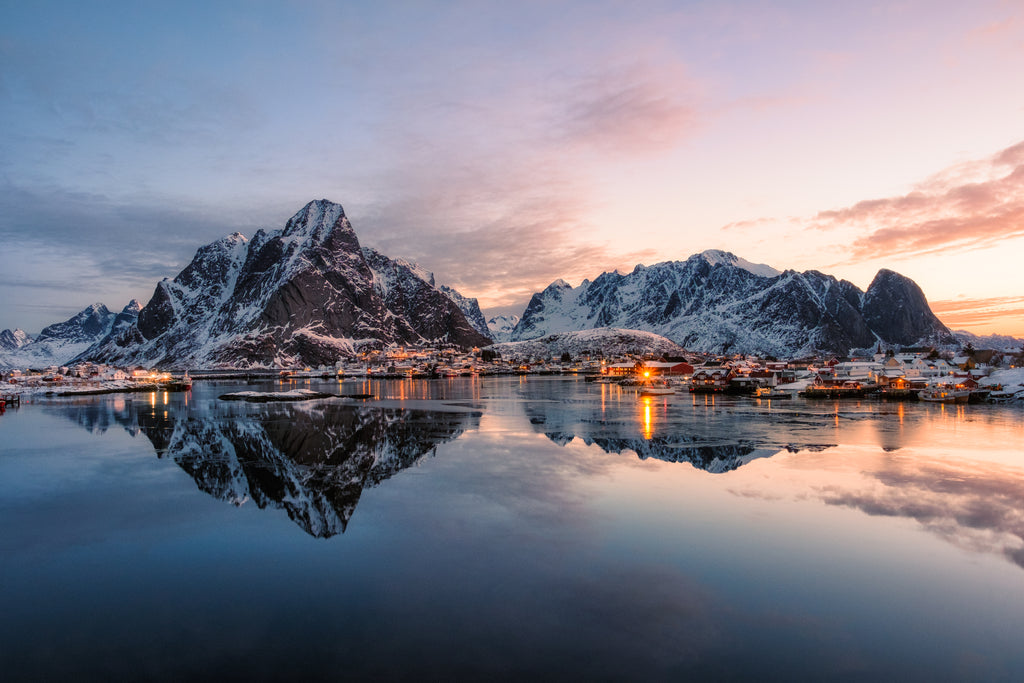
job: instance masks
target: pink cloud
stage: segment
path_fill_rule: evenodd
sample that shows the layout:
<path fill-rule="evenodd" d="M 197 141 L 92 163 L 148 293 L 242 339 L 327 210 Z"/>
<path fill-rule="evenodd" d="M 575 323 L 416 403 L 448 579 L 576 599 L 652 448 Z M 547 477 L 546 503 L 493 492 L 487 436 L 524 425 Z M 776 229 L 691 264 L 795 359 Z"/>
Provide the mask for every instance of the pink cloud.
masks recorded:
<path fill-rule="evenodd" d="M 1002 151 L 985 161 L 958 165 L 928 180 L 914 191 L 903 196 L 866 200 L 849 207 L 821 212 L 816 216 L 814 227 L 824 230 L 853 227 L 866 229 L 871 232 L 853 242 L 853 256 L 861 258 L 930 253 L 949 248 L 977 248 L 990 246 L 1002 240 L 1024 236 L 1024 142 Z M 979 181 L 967 181 L 967 174 L 976 178 L 980 173 L 988 177 Z"/>

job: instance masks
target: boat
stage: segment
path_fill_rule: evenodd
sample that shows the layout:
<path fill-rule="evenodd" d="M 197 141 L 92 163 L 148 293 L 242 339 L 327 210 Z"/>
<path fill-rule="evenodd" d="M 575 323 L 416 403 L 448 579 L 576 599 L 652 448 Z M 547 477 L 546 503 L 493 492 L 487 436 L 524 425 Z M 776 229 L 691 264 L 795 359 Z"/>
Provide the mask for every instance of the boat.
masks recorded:
<path fill-rule="evenodd" d="M 945 386 L 931 387 L 923 390 L 919 394 L 919 399 L 923 401 L 936 403 L 959 404 L 964 404 L 968 402 L 970 395 L 970 390 L 964 389 L 959 390 L 950 388 Z"/>
<path fill-rule="evenodd" d="M 168 380 L 161 387 L 168 391 L 189 391 L 192 386 L 192 380 L 187 371 L 181 378 Z"/>
<path fill-rule="evenodd" d="M 646 382 L 640 386 L 638 392 L 640 396 L 651 396 L 672 395 L 676 393 L 675 389 L 668 385 L 667 382 Z"/>
<path fill-rule="evenodd" d="M 760 387 L 755 391 L 754 398 L 761 399 L 792 399 L 792 393 L 772 387 Z"/>

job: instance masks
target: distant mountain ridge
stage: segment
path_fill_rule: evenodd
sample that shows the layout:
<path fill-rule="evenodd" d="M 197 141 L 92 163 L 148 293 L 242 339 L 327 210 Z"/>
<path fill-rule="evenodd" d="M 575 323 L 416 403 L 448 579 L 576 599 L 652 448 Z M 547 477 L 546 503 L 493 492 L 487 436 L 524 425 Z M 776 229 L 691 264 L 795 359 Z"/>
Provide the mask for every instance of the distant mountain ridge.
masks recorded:
<path fill-rule="evenodd" d="M 533 296 L 510 337 L 515 342 L 557 333 L 607 327 L 651 331 L 694 351 L 745 353 L 791 356 L 823 352 L 845 354 L 851 349 L 871 347 L 879 343 L 905 345 L 957 343 L 951 332 L 932 313 L 920 288 L 909 279 L 892 271 L 881 269 L 865 293 L 849 282 L 815 271 L 777 271 L 771 267 L 745 261 L 727 252 L 711 251 L 691 256 L 688 260 L 637 266 L 630 274 L 606 273 L 575 288 L 560 279 Z"/>
<path fill-rule="evenodd" d="M 92 304 L 67 320 L 46 327 L 34 340 L 21 330 L 0 332 L 0 367 L 35 368 L 42 369 L 53 365 L 60 366 L 66 364 L 91 347 L 114 333 L 119 333 L 135 323 L 141 306 L 134 298 L 120 313 L 115 314 L 101 303 Z"/>
<path fill-rule="evenodd" d="M 961 345 L 965 347 L 970 344 L 976 349 L 992 349 L 1005 352 L 1017 352 L 1024 348 L 1024 338 L 1020 338 L 1007 335 L 992 334 L 988 335 L 978 335 L 965 330 L 954 330 L 953 333 Z"/>
<path fill-rule="evenodd" d="M 489 336 L 496 342 L 505 342 L 510 341 L 512 332 L 521 317 L 517 315 L 502 315 L 495 316 L 486 322 Z"/>

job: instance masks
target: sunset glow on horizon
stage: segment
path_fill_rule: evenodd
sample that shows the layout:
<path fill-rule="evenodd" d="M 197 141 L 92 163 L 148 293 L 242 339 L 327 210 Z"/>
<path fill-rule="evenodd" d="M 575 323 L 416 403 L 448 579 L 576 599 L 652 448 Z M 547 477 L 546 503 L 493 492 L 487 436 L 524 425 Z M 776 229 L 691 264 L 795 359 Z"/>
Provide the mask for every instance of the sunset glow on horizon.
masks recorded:
<path fill-rule="evenodd" d="M 1024 6 L 1017 2 L 785 3 L 730 2 L 298 3 L 271 1 L 247 3 L 103 4 L 60 2 L 6 3 L 0 11 L 0 241 L 0 327 L 37 331 L 99 300 L 118 311 L 133 297 L 146 304 L 158 280 L 178 274 L 199 247 L 236 230 L 250 237 L 259 229 L 278 229 L 311 198 L 342 203 L 362 244 L 417 262 L 491 313 L 521 313 L 531 295 L 561 277 L 574 285 L 608 271 L 673 260 L 714 248 L 782 270 L 820 270 L 866 288 L 881 267 L 897 271 L 919 284 L 939 318 L 951 328 L 1024 337 L 1024 87 Z"/>

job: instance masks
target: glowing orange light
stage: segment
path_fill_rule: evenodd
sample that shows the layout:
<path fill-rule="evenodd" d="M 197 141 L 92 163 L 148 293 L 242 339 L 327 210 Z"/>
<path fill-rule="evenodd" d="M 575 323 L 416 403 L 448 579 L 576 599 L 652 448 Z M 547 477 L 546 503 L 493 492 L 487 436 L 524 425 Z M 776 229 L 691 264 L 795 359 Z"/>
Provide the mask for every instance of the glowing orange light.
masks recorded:
<path fill-rule="evenodd" d="M 643 397 L 644 407 L 644 437 L 646 441 L 652 438 L 651 412 L 650 397 Z"/>

